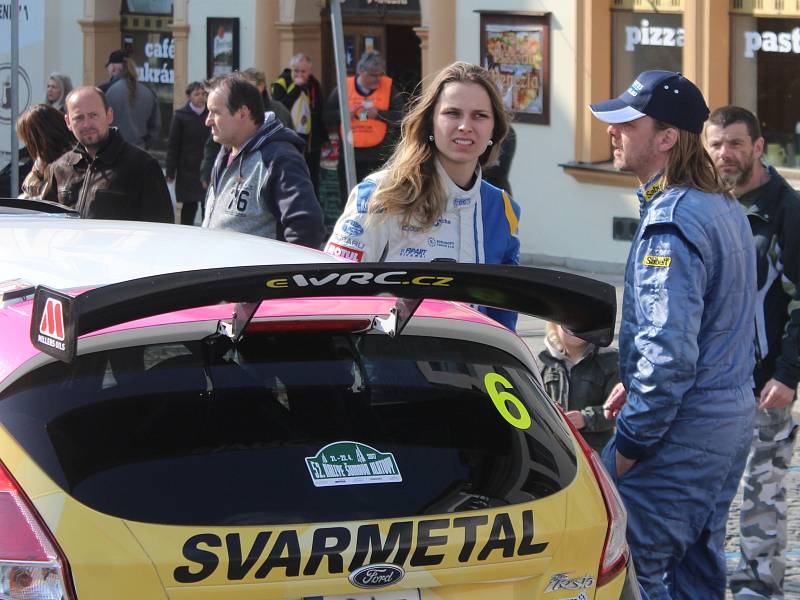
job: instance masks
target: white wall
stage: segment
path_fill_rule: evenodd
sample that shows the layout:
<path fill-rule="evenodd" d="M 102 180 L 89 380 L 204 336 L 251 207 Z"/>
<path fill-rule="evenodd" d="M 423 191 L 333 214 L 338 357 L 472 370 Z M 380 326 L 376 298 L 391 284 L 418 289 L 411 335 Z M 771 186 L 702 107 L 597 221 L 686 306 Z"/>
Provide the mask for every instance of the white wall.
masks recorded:
<path fill-rule="evenodd" d="M 549 126 L 514 123 L 518 141 L 510 176 L 515 200 L 523 207 L 519 232 L 524 260 L 547 260 L 568 266 L 616 270 L 625 262 L 630 242 L 615 241 L 612 237 L 612 217 L 638 217 L 638 206 L 634 190 L 605 186 L 581 184 L 557 166 L 575 159 L 574 139 L 576 90 L 576 24 L 575 3 L 561 0 L 496 0 L 490 8 L 497 11 L 551 11 L 550 60 L 550 122 Z M 480 15 L 474 11 L 487 8 L 486 0 L 458 0 L 456 19 L 456 57 L 475 63 L 480 61 Z"/>
<path fill-rule="evenodd" d="M 260 0 L 236 0 L 235 2 L 219 0 L 187 0 L 187 20 L 190 30 L 188 41 L 188 81 L 203 80 L 207 78 L 206 67 L 206 17 L 239 17 L 239 46 L 240 66 L 242 70 L 254 65 L 255 49 L 256 3 Z"/>
<path fill-rule="evenodd" d="M 83 18 L 83 2 L 79 0 L 45 0 L 45 77 L 55 71 L 69 76 L 76 87 L 83 84 L 83 37 L 78 20 Z M 41 90 L 40 97 L 36 97 L 36 101 L 44 101 L 46 80 L 41 83 Z"/>

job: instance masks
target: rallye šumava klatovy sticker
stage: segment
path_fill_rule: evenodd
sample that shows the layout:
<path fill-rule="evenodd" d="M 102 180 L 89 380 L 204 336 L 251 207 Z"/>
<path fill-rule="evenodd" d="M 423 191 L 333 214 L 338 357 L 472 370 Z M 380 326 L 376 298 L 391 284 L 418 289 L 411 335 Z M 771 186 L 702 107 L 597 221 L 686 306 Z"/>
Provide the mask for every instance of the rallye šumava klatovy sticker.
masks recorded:
<path fill-rule="evenodd" d="M 370 446 L 352 441 L 340 441 L 328 444 L 312 457 L 306 457 L 305 461 L 315 487 L 322 487 L 401 482 L 402 478 L 396 461 L 392 453 L 382 453 Z"/>

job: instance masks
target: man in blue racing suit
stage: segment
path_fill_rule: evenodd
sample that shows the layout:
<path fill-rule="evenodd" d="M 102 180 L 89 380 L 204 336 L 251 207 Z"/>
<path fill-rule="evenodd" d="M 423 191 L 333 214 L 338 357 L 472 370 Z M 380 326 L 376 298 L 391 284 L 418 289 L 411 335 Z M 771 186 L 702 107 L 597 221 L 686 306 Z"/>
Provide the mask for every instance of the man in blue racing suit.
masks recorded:
<path fill-rule="evenodd" d="M 723 551 L 727 513 L 743 471 L 751 439 L 755 407 L 752 391 L 756 276 L 754 247 L 749 225 L 739 205 L 726 190 L 700 138 L 709 111 L 699 89 L 680 74 L 667 71 L 645 71 L 618 98 L 590 106 L 594 116 L 607 123 L 614 150 L 614 167 L 631 171 L 642 184 L 638 191 L 641 220 L 627 260 L 620 331 L 620 384 L 605 403 L 609 415 L 617 415 L 617 431 L 603 451 L 603 462 L 613 475 L 628 510 L 628 534 L 638 578 L 651 600 L 682 599 L 724 600 L 726 571 Z"/>

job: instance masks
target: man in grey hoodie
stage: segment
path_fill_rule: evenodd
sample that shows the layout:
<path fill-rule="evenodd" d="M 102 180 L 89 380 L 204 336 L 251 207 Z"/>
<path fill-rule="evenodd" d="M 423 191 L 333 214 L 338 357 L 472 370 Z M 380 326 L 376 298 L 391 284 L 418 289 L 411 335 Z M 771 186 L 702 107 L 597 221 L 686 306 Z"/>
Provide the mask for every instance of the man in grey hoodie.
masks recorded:
<path fill-rule="evenodd" d="M 215 141 L 222 145 L 211 174 L 206 196 L 206 209 L 203 227 L 243 232 L 317 248 L 321 245 L 324 235 L 323 217 L 302 152 L 303 142 L 293 131 L 285 127 L 270 113 L 265 117 L 263 102 L 257 88 L 239 74 L 216 77 L 207 83 L 209 115 L 206 122 Z"/>

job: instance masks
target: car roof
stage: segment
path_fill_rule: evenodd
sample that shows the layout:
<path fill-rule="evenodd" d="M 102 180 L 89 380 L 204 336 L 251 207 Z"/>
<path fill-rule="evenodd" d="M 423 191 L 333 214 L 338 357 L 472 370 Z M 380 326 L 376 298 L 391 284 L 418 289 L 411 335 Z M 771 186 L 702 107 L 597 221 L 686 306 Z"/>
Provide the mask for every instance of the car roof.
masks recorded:
<path fill-rule="evenodd" d="M 266 264 L 295 264 L 340 262 L 334 258 L 322 252 L 257 236 L 178 225 L 127 221 L 82 220 L 47 216 L 0 218 L 0 237 L 3 241 L 3 251 L 0 255 L 0 282 L 21 279 L 36 285 L 42 284 L 60 290 L 100 286 L 153 275 L 199 269 Z"/>

